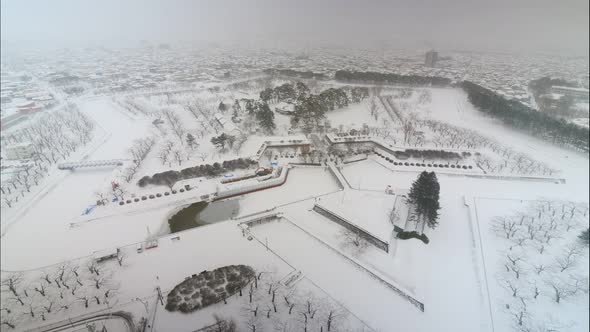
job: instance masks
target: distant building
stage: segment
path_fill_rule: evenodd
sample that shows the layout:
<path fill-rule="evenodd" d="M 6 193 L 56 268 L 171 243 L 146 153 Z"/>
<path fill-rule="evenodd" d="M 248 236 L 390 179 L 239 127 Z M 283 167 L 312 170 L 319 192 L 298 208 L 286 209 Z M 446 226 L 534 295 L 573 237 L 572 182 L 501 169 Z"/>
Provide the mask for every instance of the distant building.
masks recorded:
<path fill-rule="evenodd" d="M 227 120 L 221 113 L 217 113 L 216 115 L 215 113 L 215 118 L 219 124 L 223 127 L 224 132 L 228 134 L 233 136 L 237 136 L 241 134 L 241 133 L 240 129 L 235 126 L 232 122 Z"/>
<path fill-rule="evenodd" d="M 551 89 L 553 93 L 558 94 L 569 96 L 570 96 L 579 101 L 588 103 L 589 99 L 589 90 L 587 89 L 581 88 L 577 88 L 561 86 L 552 86 Z"/>
<path fill-rule="evenodd" d="M 17 160 L 28 159 L 32 158 L 35 152 L 32 143 L 21 143 L 19 144 L 12 145 L 4 148 L 5 152 L 6 159 L 11 160 Z"/>
<path fill-rule="evenodd" d="M 430 67 L 435 67 L 436 63 L 438 59 L 438 52 L 431 50 L 426 53 L 425 60 L 425 66 Z"/>
<path fill-rule="evenodd" d="M 21 114 L 28 114 L 38 112 L 42 110 L 43 108 L 42 106 L 38 105 L 33 101 L 29 101 L 31 102 L 20 103 L 22 104 L 17 105 L 17 108 Z"/>

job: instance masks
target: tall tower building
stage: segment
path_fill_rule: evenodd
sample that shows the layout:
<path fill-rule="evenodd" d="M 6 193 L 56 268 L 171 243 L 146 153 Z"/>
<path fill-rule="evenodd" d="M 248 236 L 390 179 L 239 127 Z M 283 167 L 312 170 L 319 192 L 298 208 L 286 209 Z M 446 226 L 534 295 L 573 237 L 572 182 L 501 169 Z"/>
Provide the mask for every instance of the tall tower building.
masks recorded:
<path fill-rule="evenodd" d="M 431 50 L 427 52 L 425 58 L 425 66 L 431 67 L 435 67 L 438 57 L 438 52 L 434 51 L 435 50 Z"/>

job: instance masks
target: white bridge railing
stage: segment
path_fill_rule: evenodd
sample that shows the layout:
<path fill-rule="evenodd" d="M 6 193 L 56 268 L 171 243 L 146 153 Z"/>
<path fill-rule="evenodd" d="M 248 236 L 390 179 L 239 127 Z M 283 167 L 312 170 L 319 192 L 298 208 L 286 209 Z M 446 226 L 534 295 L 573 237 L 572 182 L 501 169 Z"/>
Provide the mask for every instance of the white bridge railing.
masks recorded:
<path fill-rule="evenodd" d="M 114 159 L 112 160 L 98 160 L 88 161 L 70 162 L 62 163 L 58 164 L 58 169 L 65 170 L 72 170 L 78 168 L 98 167 L 113 166 L 122 166 L 126 160 L 122 159 Z"/>

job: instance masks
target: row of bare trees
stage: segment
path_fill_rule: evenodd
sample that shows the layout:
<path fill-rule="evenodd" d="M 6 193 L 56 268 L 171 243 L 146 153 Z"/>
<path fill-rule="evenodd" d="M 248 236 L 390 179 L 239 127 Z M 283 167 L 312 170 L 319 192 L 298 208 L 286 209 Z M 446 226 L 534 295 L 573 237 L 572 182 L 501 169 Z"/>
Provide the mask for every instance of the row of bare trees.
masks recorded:
<path fill-rule="evenodd" d="M 504 173 L 523 175 L 552 175 L 557 172 L 544 164 L 536 161 L 524 154 L 513 150 L 498 142 L 485 137 L 473 130 L 457 127 L 450 124 L 431 119 L 420 119 L 414 111 L 419 105 L 430 103 L 432 98 L 429 90 L 422 90 L 417 95 L 417 100 L 410 101 L 411 94 L 399 92 L 379 97 L 380 103 L 370 100 L 369 107 L 371 114 L 375 117 L 379 108 L 378 104 L 382 105 L 385 110 L 389 112 L 391 121 L 384 119 L 384 127 L 371 129 L 372 134 L 391 141 L 395 144 L 420 147 L 431 144 L 438 148 L 491 150 L 495 156 L 491 157 L 480 155 L 475 160 L 478 166 L 486 172 L 497 174 Z M 393 129 L 397 127 L 397 131 Z"/>
<path fill-rule="evenodd" d="M 138 97 L 126 96 L 124 97 L 115 99 L 115 102 L 122 108 L 126 111 L 134 115 L 138 115 L 140 114 L 144 116 L 149 116 L 153 114 L 154 110 L 149 103 L 143 99 L 138 100 Z"/>
<path fill-rule="evenodd" d="M 496 217 L 492 220 L 491 229 L 505 244 L 505 249 L 501 251 L 500 269 L 497 280 L 500 286 L 507 291 L 503 310 L 511 319 L 516 331 L 531 331 L 534 326 L 562 326 L 565 322 L 547 322 L 543 311 L 547 306 L 543 301 L 551 301 L 558 304 L 589 292 L 588 276 L 580 268 L 580 263 L 587 254 L 587 248 L 578 240 L 577 236 L 587 223 L 588 207 L 587 203 L 578 203 L 566 201 L 535 201 L 528 204 L 526 209 L 507 216 Z"/>
<path fill-rule="evenodd" d="M 102 309 L 115 302 L 118 294 L 119 285 L 113 278 L 113 270 L 91 260 L 89 261 L 69 262 L 37 272 L 17 273 L 9 273 L 2 275 L 1 284 L 2 295 L 0 324 L 11 329 L 37 322 L 67 315 L 77 315 L 89 309 L 97 310 Z M 123 265 L 125 255 L 121 254 L 118 258 L 119 265 Z"/>
<path fill-rule="evenodd" d="M 18 166 L 10 179 L 4 182 L 0 189 L 4 206 L 10 208 L 27 194 L 45 178 L 53 165 L 69 156 L 79 148 L 91 141 L 94 124 L 84 113 L 80 112 L 75 104 L 67 104 L 63 110 L 44 114 L 33 120 L 29 126 L 9 134 L 2 136 L 1 148 L 8 148 L 17 144 L 31 144 L 33 155 L 26 163 Z"/>
<path fill-rule="evenodd" d="M 123 175 L 124 180 L 129 184 L 136 174 L 149 153 L 152 149 L 156 142 L 156 137 L 146 137 L 148 138 L 139 139 L 135 141 L 129 150 L 133 159 L 129 166 L 124 170 Z"/>
<path fill-rule="evenodd" d="M 259 272 L 249 285 L 245 291 L 240 291 L 238 295 L 244 297 L 241 311 L 242 317 L 241 325 L 248 331 L 255 332 L 271 330 L 282 331 L 338 331 L 348 324 L 347 312 L 327 298 L 319 298 L 310 292 L 301 290 L 297 287 L 287 287 L 273 278 L 274 273 Z"/>

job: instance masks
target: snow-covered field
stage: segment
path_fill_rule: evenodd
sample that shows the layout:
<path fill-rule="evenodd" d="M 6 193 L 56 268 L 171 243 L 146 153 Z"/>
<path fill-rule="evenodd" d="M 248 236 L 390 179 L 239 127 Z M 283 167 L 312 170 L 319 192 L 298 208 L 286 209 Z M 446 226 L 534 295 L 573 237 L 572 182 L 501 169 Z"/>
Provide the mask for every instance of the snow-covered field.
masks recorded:
<path fill-rule="evenodd" d="M 568 331 L 588 331 L 588 248 L 583 245 L 578 238 L 581 231 L 588 228 L 587 203 L 555 200 L 537 201 L 483 198 L 474 197 L 474 210 L 479 228 L 490 291 L 490 297 L 495 325 L 497 330 L 524 329 L 532 329 Z"/>
<path fill-rule="evenodd" d="M 471 131 L 497 143 L 470 146 L 468 150 L 481 151 L 497 164 L 513 165 L 518 152 L 526 155 L 542 169 L 552 169 L 565 183 L 518 178 L 531 172 L 514 166 L 511 179 L 469 177 L 458 174 L 437 174 L 441 188 L 441 208 L 438 228 L 426 230 L 430 243 L 395 238 L 388 214 L 398 195 L 387 195 L 384 190 L 390 185 L 396 194 L 405 193 L 422 170 L 417 168 L 397 169 L 384 164 L 376 155 L 339 167 L 347 183 L 342 190 L 326 166 L 296 166 L 290 169 L 284 185 L 231 198 L 238 201 L 240 215 L 236 218 L 169 235 L 167 220 L 178 209 L 215 191 L 221 177 L 201 177 L 184 180 L 174 187 L 190 183 L 194 191 L 119 207 L 115 201 L 96 207 L 88 215 L 80 216 L 103 195 L 112 198 L 111 181 L 117 182 L 128 198 L 172 189 L 162 185 L 137 186 L 139 178 L 159 172 L 255 155 L 264 141 L 289 137 L 289 116 L 277 114 L 274 137 L 245 130 L 248 119 L 244 114 L 234 145 L 219 149 L 210 140 L 225 130 L 214 118 L 220 100 L 231 106 L 236 98 L 255 98 L 261 86 L 253 84 L 239 92 L 230 89 L 152 96 L 125 96 L 78 99 L 79 109 L 96 123 L 95 134 L 86 151 L 70 157 L 91 160 L 137 158 L 129 149 L 139 146 L 138 139 L 154 139 L 135 170 L 125 167 L 52 171 L 56 182 L 40 189 L 32 202 L 2 213 L 11 223 L 2 223 L 1 260 L 2 280 L 22 270 L 30 290 L 39 285 L 44 271 L 55 273 L 56 264 L 66 261 L 84 266 L 96 250 L 119 247 L 124 256 L 122 267 L 115 260 L 104 264 L 117 293 L 111 305 L 133 313 L 136 325 L 141 317 L 149 317 L 158 330 L 190 331 L 214 323 L 213 314 L 232 318 L 245 330 L 252 318 L 245 298 L 234 295 L 226 305 L 221 302 L 190 314 L 170 313 L 157 304 L 156 285 L 165 294 L 188 276 L 227 265 L 245 264 L 279 279 L 299 270 L 303 276 L 292 292 L 310 295 L 322 303 L 321 316 L 329 313 L 324 308 L 337 308 L 341 319 L 338 331 L 372 330 L 377 331 L 516 331 L 510 311 L 504 310 L 505 290 L 495 282 L 502 266 L 497 264 L 499 250 L 506 250 L 506 244 L 490 231 L 491 220 L 525 207 L 520 203 L 542 199 L 588 202 L 588 157 L 508 129 L 474 110 L 461 90 L 425 88 L 403 96 L 399 89 L 383 89 L 403 118 L 414 112 L 421 121 L 433 120 Z M 333 130 L 361 130 L 366 123 L 371 134 L 395 146 L 450 149 L 468 148 L 453 137 L 455 128 L 421 126 L 412 135 L 423 138 L 405 141 L 401 121 L 386 110 L 388 103 L 377 98 L 326 113 Z M 324 204 L 390 244 L 388 254 L 370 245 L 360 248 L 351 247 L 344 228 L 311 210 L 316 203 Z M 567 326 L 566 331 L 587 331 L 588 307 L 580 304 L 588 299 L 587 293 L 571 302 L 552 304 L 549 295 L 542 295 L 546 304 L 531 309 L 530 314 L 562 316 L 576 324 Z M 75 298 L 72 308 L 47 313 L 47 321 L 21 315 L 17 321 L 21 330 L 109 308 L 103 303 L 86 308 Z M 251 241 L 240 231 L 238 218 L 274 208 L 283 217 L 250 227 Z M 269 330 L 280 321 L 290 321 L 284 312 L 275 316 L 262 309 L 259 325 Z M 424 303 L 424 313 L 391 288 L 391 284 Z M 158 247 L 137 253 L 136 243 L 159 237 Z M 277 158 L 276 162 L 282 166 L 304 158 Z M 585 215 L 571 237 L 589 225 Z M 576 272 L 587 278 L 589 270 L 585 261 Z M 306 139 L 305 134 L 295 133 L 289 139 Z M 288 153 L 301 154 L 301 148 L 291 147 Z M 193 144 L 185 137 L 189 132 L 197 138 Z M 264 157 L 261 166 L 276 160 Z M 223 113 L 229 120 L 232 111 Z M 301 318 L 292 326 L 301 326 Z M 497 174 L 508 174 L 507 168 Z M 45 295 L 36 298 L 46 302 Z M 153 124 L 159 118 L 163 123 Z"/>

